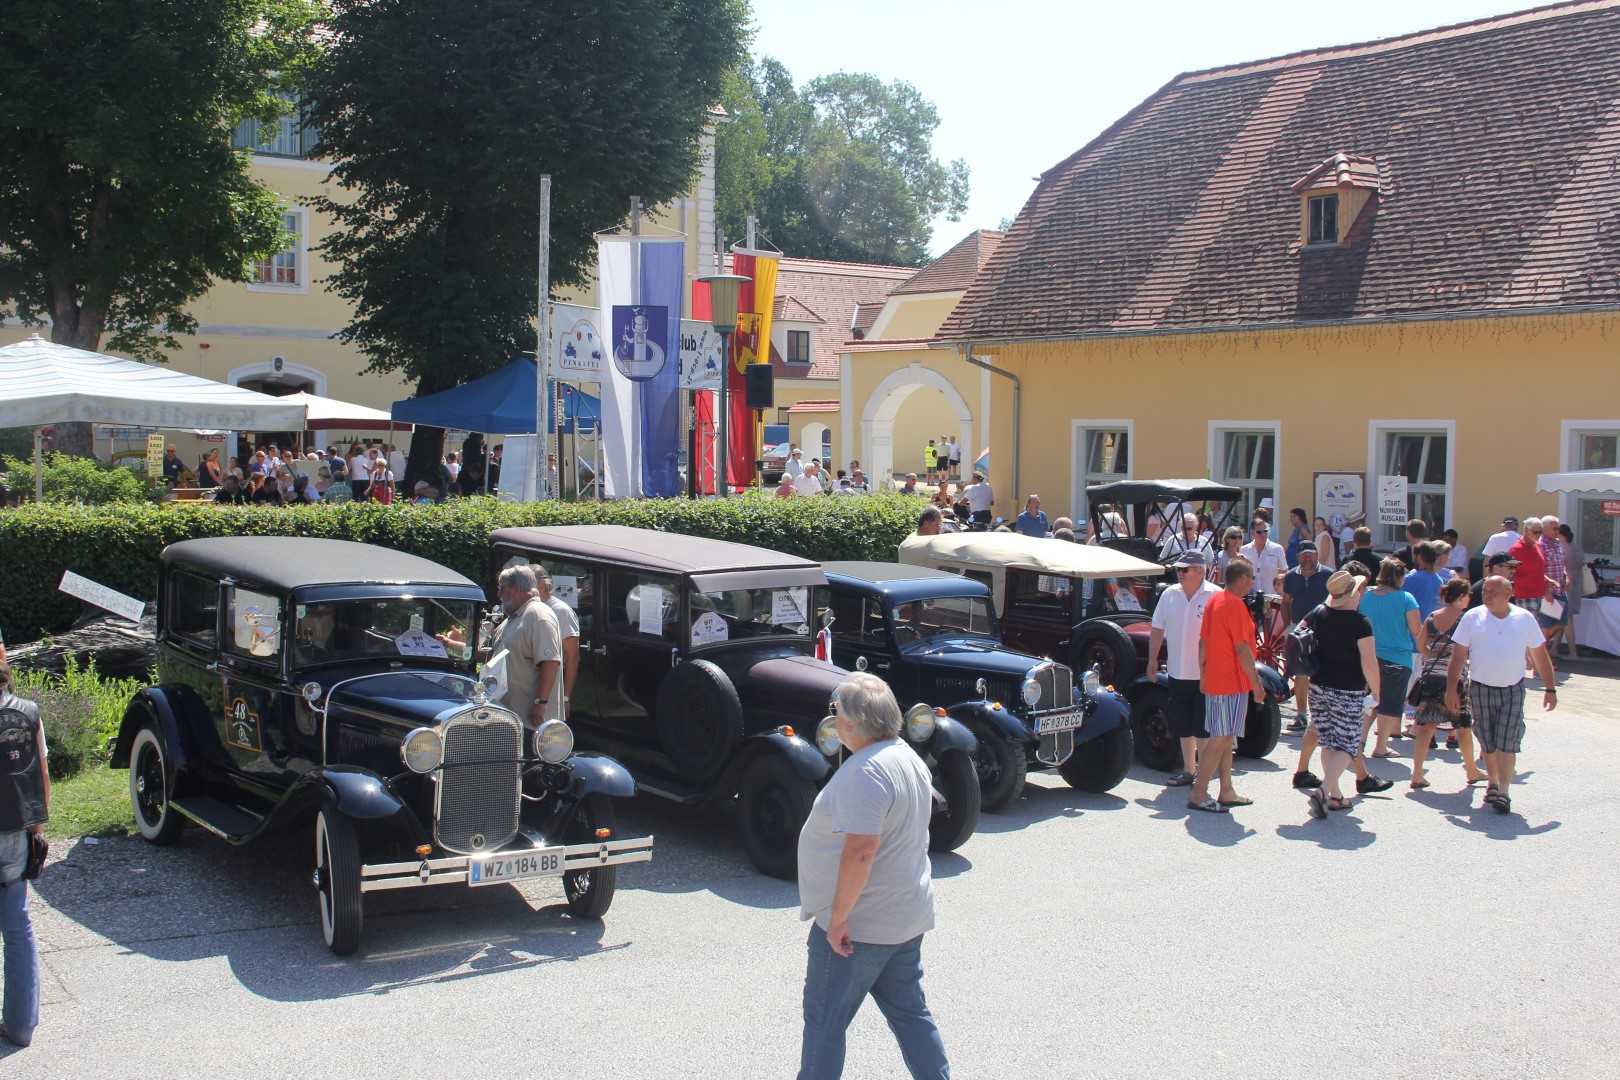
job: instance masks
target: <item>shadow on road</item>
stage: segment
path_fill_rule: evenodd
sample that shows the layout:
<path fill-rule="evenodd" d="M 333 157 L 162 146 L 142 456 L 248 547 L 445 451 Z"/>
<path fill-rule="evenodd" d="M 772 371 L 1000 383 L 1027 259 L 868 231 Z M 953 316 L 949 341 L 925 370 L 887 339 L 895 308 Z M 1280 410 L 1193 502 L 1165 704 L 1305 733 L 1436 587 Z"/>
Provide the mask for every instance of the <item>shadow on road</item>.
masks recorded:
<path fill-rule="evenodd" d="M 1057 817 L 1078 818 L 1089 812 L 1109 812 L 1123 809 L 1129 805 L 1127 800 L 1111 792 L 1087 792 L 1061 784 L 1050 786 L 1030 783 L 1026 785 L 1021 797 L 1000 811 L 981 815 L 976 832 L 994 834 L 1014 832 Z"/>

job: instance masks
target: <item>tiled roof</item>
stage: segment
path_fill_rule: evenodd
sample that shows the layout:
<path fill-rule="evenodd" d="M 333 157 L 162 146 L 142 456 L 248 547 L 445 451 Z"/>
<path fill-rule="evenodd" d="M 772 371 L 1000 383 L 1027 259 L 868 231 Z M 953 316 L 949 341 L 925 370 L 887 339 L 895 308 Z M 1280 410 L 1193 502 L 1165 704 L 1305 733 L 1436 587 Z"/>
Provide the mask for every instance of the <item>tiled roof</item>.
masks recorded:
<path fill-rule="evenodd" d="M 876 320 L 884 305 L 885 300 L 878 300 L 857 302 L 854 309 L 850 327 L 853 337 L 860 338 L 875 324 Z"/>
<path fill-rule="evenodd" d="M 1503 311 L 1620 302 L 1620 0 L 1583 0 L 1384 41 L 1327 49 L 1180 76 L 1044 175 L 1014 225 L 938 334 L 947 340 L 988 340 Z M 1300 181 L 1313 191 L 1330 182 L 1371 190 L 1341 244 L 1300 245 Z"/>
<path fill-rule="evenodd" d="M 779 263 L 773 317 L 815 323 L 811 330 L 813 362 L 809 366 L 785 363 L 776 347 L 771 350 L 770 359 L 777 378 L 838 378 L 838 349 L 850 335 L 850 328 L 856 305 L 870 302 L 880 308 L 884 297 L 900 282 L 916 273 L 915 268 L 860 264 L 783 257 Z M 729 273 L 729 255 L 724 262 Z"/>
<path fill-rule="evenodd" d="M 897 295 L 902 294 L 961 291 L 967 289 L 999 245 L 1005 234 L 990 230 L 978 230 L 968 236 L 892 291 Z"/>

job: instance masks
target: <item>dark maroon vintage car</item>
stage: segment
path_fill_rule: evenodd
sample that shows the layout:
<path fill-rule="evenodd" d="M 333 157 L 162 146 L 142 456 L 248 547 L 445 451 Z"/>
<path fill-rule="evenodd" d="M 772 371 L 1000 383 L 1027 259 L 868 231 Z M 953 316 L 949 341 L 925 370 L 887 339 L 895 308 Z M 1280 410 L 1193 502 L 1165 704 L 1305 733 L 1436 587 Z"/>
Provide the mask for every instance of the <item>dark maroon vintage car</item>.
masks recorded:
<path fill-rule="evenodd" d="M 556 594 L 575 610 L 580 624 L 580 664 L 567 714 L 582 744 L 612 754 L 629 768 L 640 790 L 695 806 L 739 798 L 746 851 L 763 872 L 783 878 L 796 874 L 797 837 L 820 785 L 844 756 L 827 705 L 847 671 L 815 656 L 815 635 L 825 621 L 827 580 L 818 563 L 766 549 L 712 539 L 615 525 L 501 529 L 492 536 L 491 575 L 514 563 L 537 563 L 550 573 Z M 907 714 L 902 736 L 930 764 L 937 795 L 931 842 L 936 850 L 954 850 L 974 832 L 980 811 L 980 790 L 971 755 L 976 743 L 968 730 L 925 703 L 900 700 Z"/>

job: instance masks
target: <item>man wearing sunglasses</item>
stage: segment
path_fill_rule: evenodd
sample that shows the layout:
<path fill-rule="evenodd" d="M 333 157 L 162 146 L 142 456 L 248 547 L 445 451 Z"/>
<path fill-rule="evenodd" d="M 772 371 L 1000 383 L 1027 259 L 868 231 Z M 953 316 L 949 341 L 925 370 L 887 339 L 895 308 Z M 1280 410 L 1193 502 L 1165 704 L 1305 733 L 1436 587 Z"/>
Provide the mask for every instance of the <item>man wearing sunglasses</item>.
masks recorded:
<path fill-rule="evenodd" d="M 1250 542 L 1242 546 L 1239 553 L 1254 566 L 1254 579 L 1251 591 L 1274 593 L 1278 591 L 1277 578 L 1288 570 L 1286 551 L 1280 544 L 1270 541 L 1270 524 L 1258 516 L 1252 521 L 1250 529 Z"/>
<path fill-rule="evenodd" d="M 1204 722 L 1205 704 L 1200 682 L 1199 653 L 1200 630 L 1208 600 L 1222 591 L 1205 579 L 1208 563 L 1204 550 L 1184 550 L 1172 565 L 1177 575 L 1177 587 L 1166 589 L 1160 596 L 1153 615 L 1149 640 L 1147 672 L 1157 680 L 1159 650 L 1166 645 L 1167 720 L 1174 736 L 1179 740 L 1183 759 L 1183 770 L 1171 776 L 1167 784 L 1172 787 L 1190 786 L 1196 778 L 1198 750 L 1209 737 Z"/>

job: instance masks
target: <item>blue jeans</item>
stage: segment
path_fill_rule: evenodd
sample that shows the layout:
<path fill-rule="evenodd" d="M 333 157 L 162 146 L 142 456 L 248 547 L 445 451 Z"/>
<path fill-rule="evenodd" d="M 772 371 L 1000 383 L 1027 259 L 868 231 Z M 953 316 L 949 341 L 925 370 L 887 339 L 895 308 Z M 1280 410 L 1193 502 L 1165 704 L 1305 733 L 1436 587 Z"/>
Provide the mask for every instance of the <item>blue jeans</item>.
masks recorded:
<path fill-rule="evenodd" d="M 28 1046 L 38 1022 L 39 1002 L 39 973 L 37 949 L 28 906 L 29 884 L 16 879 L 0 888 L 0 936 L 3 940 L 4 964 L 4 991 L 0 1019 L 10 1040 L 20 1046 Z"/>
<path fill-rule="evenodd" d="M 939 1032 L 928 1009 L 921 986 L 922 971 L 920 959 L 921 935 L 899 945 L 854 944 L 853 954 L 846 959 L 832 950 L 825 931 L 812 921 L 808 943 L 808 963 L 804 992 L 804 1030 L 799 1080 L 835 1080 L 843 1074 L 847 1028 L 868 994 L 873 997 L 896 1037 L 911 1077 L 948 1080 L 949 1069 Z"/>

